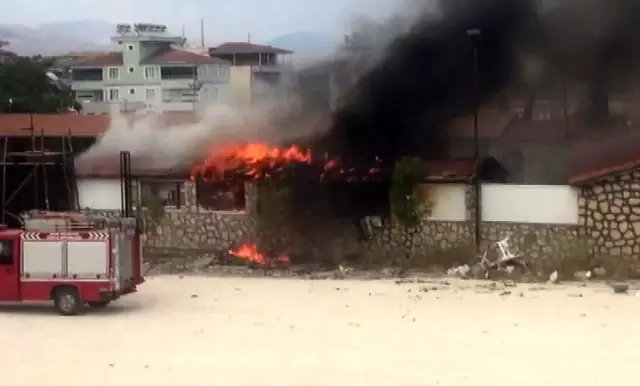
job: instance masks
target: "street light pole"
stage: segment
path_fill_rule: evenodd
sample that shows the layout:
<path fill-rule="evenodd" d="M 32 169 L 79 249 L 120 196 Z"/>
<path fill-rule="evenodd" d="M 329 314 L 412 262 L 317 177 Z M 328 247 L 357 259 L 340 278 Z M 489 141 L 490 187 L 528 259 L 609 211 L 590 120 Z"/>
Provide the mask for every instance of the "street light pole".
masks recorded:
<path fill-rule="evenodd" d="M 474 236 L 476 247 L 476 251 L 480 253 L 481 233 L 481 214 L 480 195 L 481 193 L 479 177 L 477 174 L 477 169 L 479 166 L 480 153 L 479 148 L 479 129 L 478 125 L 479 105 L 479 62 L 478 39 L 481 35 L 481 30 L 476 28 L 467 30 L 467 35 L 471 38 L 473 45 L 473 102 L 474 106 L 473 149 L 473 162 L 476 169 L 474 175 L 473 181 L 474 195 L 475 229 Z"/>
<path fill-rule="evenodd" d="M 481 36 L 481 29 L 467 29 L 467 35 L 472 38 L 473 48 L 473 89 L 474 97 L 473 95 L 474 113 L 474 130 L 473 134 L 474 146 L 474 159 L 476 162 L 479 158 L 479 136 L 478 129 L 479 89 L 479 64 L 478 45 L 477 41 L 479 36 Z"/>

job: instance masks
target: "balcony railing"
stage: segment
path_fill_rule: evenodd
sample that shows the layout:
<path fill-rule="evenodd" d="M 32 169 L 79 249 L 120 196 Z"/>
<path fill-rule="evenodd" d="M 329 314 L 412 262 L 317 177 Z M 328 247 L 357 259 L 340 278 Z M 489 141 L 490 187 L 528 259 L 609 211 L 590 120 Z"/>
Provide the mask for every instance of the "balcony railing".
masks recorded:
<path fill-rule="evenodd" d="M 141 102 L 128 102 L 120 101 L 116 102 L 102 101 L 86 101 L 81 103 L 82 107 L 82 113 L 87 114 L 107 114 L 111 113 L 115 111 L 127 111 L 144 109 L 148 107 L 145 103 Z"/>

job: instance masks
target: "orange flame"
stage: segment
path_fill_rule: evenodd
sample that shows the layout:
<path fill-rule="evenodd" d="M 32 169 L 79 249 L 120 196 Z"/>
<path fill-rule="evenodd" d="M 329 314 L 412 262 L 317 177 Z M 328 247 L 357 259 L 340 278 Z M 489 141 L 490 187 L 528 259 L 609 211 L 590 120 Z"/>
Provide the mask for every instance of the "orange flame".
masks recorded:
<path fill-rule="evenodd" d="M 260 253 L 256 245 L 252 243 L 245 243 L 238 248 L 234 250 L 230 250 L 229 253 L 240 259 L 255 263 L 262 265 L 266 265 L 268 261 L 264 254 Z M 284 255 L 281 255 L 272 260 L 274 262 L 280 264 L 289 264 L 290 260 L 288 256 Z"/>
<path fill-rule="evenodd" d="M 209 172 L 219 176 L 220 174 L 230 170 L 243 169 L 246 176 L 253 178 L 257 178 L 261 177 L 260 167 L 274 167 L 279 164 L 293 162 L 305 162 L 309 163 L 311 160 L 311 152 L 303 150 L 296 146 L 285 148 L 270 147 L 266 144 L 262 143 L 252 143 L 244 145 L 237 145 L 222 147 L 216 147 L 212 148 L 207 158 L 194 168 L 192 175 L 192 180 L 197 175 L 201 175 Z"/>

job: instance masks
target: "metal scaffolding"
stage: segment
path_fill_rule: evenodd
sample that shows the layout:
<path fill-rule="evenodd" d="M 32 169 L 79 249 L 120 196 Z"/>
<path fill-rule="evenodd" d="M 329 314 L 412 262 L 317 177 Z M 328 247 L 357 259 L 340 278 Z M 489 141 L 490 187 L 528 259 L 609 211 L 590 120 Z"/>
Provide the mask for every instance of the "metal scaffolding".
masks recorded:
<path fill-rule="evenodd" d="M 73 147 L 71 139 L 71 128 L 66 135 L 58 136 L 60 143 L 59 149 L 51 150 L 46 146 L 44 131 L 36 132 L 32 120 L 31 127 L 23 130 L 30 131 L 30 141 L 25 141 L 24 136 L 4 136 L 1 168 L 2 166 L 2 188 L 0 206 L 0 224 L 5 224 L 6 217 L 10 216 L 21 222 L 20 213 L 13 213 L 7 209 L 12 202 L 23 190 L 29 181 L 33 180 L 33 207 L 29 210 L 50 210 L 49 189 L 47 178 L 47 167 L 56 166 L 61 168 L 64 181 L 56 181 L 56 184 L 64 185 L 69 201 L 69 210 L 75 210 L 79 209 L 78 195 L 75 177 L 75 169 L 73 161 Z M 8 168 L 14 166 L 31 166 L 31 171 L 21 177 L 21 182 L 11 190 L 8 190 L 7 182 Z M 11 145 L 19 141 L 24 145 L 28 142 L 26 150 L 13 151 Z M 58 140 L 51 137 L 46 137 L 49 143 Z M 42 182 L 42 189 L 39 188 Z"/>

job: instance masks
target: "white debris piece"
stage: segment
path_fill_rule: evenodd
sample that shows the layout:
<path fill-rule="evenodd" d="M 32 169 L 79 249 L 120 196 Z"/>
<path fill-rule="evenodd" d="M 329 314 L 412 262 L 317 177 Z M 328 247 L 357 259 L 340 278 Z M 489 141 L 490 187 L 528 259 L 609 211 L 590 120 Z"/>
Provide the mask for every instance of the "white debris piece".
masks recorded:
<path fill-rule="evenodd" d="M 586 281 L 590 280 L 592 275 L 591 276 L 591 271 L 576 271 L 574 274 L 574 278 L 575 280 Z"/>
<path fill-rule="evenodd" d="M 549 283 L 557 284 L 559 281 L 559 276 L 558 271 L 554 271 L 549 277 Z"/>
<path fill-rule="evenodd" d="M 450 269 L 447 272 L 449 276 L 464 278 L 467 278 L 470 272 L 471 272 L 471 268 L 466 264 Z"/>

